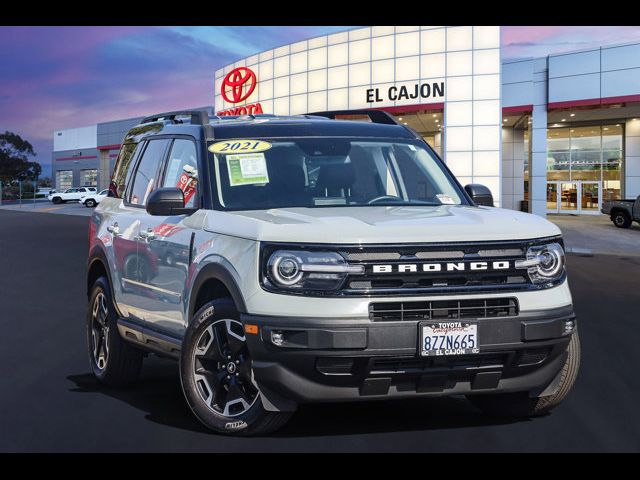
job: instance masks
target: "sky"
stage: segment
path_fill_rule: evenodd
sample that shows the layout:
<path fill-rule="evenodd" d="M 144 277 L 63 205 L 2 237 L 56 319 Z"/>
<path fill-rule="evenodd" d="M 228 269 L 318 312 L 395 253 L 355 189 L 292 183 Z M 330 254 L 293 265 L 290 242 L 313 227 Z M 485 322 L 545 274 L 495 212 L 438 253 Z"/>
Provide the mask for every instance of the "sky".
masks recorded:
<path fill-rule="evenodd" d="M 262 51 L 316 36 L 354 28 L 349 26 L 297 26 L 137 27 L 0 27 L 0 131 L 13 131 L 32 143 L 45 175 L 50 174 L 53 131 L 158 112 L 213 104 L 213 73 L 220 67 Z M 503 59 L 533 57 L 615 43 L 622 43 L 640 40 L 640 27 L 507 27 L 503 28 Z"/>

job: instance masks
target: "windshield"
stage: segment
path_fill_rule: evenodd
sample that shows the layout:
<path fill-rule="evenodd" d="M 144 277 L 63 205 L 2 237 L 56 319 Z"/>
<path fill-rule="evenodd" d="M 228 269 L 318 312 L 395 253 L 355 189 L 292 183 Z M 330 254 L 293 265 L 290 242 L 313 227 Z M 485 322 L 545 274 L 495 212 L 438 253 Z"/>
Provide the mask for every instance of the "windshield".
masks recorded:
<path fill-rule="evenodd" d="M 216 176 L 215 190 L 222 208 L 236 210 L 256 210 L 268 208 L 353 206 L 390 206 L 413 205 L 419 206 L 458 205 L 466 201 L 450 176 L 420 141 L 370 139 L 308 138 L 261 140 L 237 140 L 219 141 L 209 147 L 215 164 Z"/>

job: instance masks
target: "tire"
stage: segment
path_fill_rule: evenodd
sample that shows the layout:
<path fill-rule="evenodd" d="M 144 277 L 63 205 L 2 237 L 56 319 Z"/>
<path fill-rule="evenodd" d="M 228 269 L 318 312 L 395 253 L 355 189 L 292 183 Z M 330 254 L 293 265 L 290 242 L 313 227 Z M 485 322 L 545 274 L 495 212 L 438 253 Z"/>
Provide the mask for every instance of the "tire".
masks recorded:
<path fill-rule="evenodd" d="M 472 404 L 488 415 L 498 417 L 511 417 L 522 418 L 540 416 L 549 412 L 561 403 L 569 393 L 574 384 L 578 374 L 580 362 L 580 344 L 578 333 L 574 332 L 567 348 L 567 359 L 560 373 L 561 377 L 558 388 L 553 395 L 530 398 L 528 392 L 521 392 L 501 394 L 479 395 L 471 395 L 467 397 Z"/>
<path fill-rule="evenodd" d="M 89 199 L 84 202 L 86 203 L 84 203 L 87 208 L 92 208 L 96 206 L 96 204 L 95 200 L 91 199 Z"/>
<path fill-rule="evenodd" d="M 615 226 L 619 228 L 628 228 L 632 225 L 632 220 L 630 216 L 626 212 L 622 210 L 618 210 L 611 215 L 611 219 Z"/>
<path fill-rule="evenodd" d="M 187 329 L 181 352 L 180 365 L 180 375 L 183 391 L 188 405 L 200 422 L 213 431 L 230 435 L 244 436 L 266 434 L 277 430 L 289 420 L 291 413 L 266 411 L 263 407 L 259 390 L 253 379 L 251 360 L 244 338 L 243 327 L 239 320 L 239 315 L 232 300 L 228 299 L 217 299 L 203 306 L 194 316 Z M 234 398 L 229 399 L 230 391 Z"/>
<path fill-rule="evenodd" d="M 52 199 L 52 203 L 54 204 L 58 204 L 62 203 L 62 199 L 59 197 L 55 197 Z"/>
<path fill-rule="evenodd" d="M 132 384 L 138 379 L 143 361 L 143 352 L 126 342 L 120 335 L 117 328 L 117 317 L 111 297 L 108 281 L 105 277 L 99 277 L 92 286 L 86 321 L 87 329 L 87 342 L 90 365 L 93 373 L 100 383 L 114 387 L 124 387 Z"/>

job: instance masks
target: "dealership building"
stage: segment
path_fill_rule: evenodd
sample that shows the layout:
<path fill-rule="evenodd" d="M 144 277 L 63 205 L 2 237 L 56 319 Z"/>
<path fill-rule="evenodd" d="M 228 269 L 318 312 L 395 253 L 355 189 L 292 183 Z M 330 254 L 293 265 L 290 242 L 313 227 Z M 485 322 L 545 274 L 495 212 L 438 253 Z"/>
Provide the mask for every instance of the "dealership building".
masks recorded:
<path fill-rule="evenodd" d="M 209 113 L 220 115 L 271 113 L 284 115 L 369 108 L 384 110 L 419 133 L 442 157 L 462 183 L 483 183 L 492 190 L 497 207 L 526 210 L 539 215 L 551 213 L 597 214 L 604 199 L 634 197 L 640 194 L 640 43 L 608 46 L 529 59 L 502 60 L 500 27 L 482 26 L 427 27 L 423 26 L 373 26 L 317 37 L 261 52 L 212 72 L 214 107 Z M 88 184 L 105 188 L 123 136 L 139 119 L 129 119 L 54 132 L 53 170 L 57 189 Z"/>

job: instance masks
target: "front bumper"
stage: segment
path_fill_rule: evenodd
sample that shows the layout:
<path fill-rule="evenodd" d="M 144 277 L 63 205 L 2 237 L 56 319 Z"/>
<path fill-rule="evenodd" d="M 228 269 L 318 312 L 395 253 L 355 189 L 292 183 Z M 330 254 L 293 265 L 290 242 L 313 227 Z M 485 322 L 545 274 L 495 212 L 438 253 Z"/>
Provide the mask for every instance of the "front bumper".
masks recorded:
<path fill-rule="evenodd" d="M 298 403 L 337 401 L 500 392 L 529 391 L 531 395 L 550 394 L 556 377 L 566 360 L 566 348 L 576 325 L 572 305 L 552 310 L 520 312 L 517 316 L 466 320 L 477 323 L 480 342 L 480 353 L 475 355 L 432 357 L 420 357 L 418 351 L 419 321 L 371 321 L 367 318 L 360 320 L 277 317 L 242 314 L 242 322 L 259 326 L 258 334 L 246 334 L 256 381 L 261 389 L 267 408 L 275 410 L 294 410 Z M 286 343 L 282 346 L 275 346 L 270 338 L 273 331 L 283 333 Z"/>

